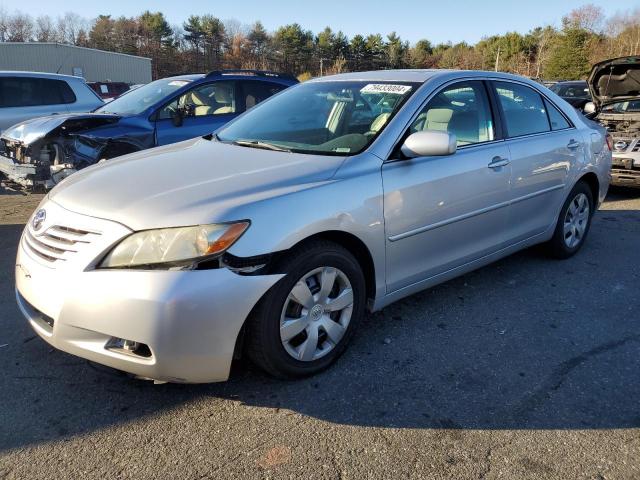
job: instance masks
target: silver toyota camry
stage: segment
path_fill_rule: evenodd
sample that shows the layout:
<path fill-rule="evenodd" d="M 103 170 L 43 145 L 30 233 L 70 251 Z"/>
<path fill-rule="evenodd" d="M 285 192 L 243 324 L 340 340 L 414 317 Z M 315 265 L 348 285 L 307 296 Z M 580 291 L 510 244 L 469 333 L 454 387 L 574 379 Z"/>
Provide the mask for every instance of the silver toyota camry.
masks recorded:
<path fill-rule="evenodd" d="M 313 80 L 288 89 L 248 111 L 216 134 L 142 152 L 92 166 L 64 180 L 43 201 L 24 230 L 16 259 L 16 294 L 19 307 L 37 334 L 56 348 L 143 378 L 175 382 L 207 382 L 227 380 L 233 357 L 244 354 L 270 374 L 288 379 L 313 374 L 330 365 L 346 348 L 365 312 L 378 310 L 399 299 L 482 266 L 534 244 L 545 243 L 552 256 L 565 259 L 576 253 L 586 240 L 592 216 L 608 190 L 611 159 L 610 142 L 603 128 L 585 118 L 547 88 L 518 76 L 490 72 L 413 70 L 345 74 Z"/>

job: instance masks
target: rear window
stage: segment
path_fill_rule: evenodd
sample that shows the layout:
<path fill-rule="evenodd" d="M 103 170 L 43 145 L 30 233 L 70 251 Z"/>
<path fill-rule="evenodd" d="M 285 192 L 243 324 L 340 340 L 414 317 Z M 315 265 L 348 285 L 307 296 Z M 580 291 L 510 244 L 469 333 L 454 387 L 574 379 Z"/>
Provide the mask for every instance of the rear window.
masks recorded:
<path fill-rule="evenodd" d="M 65 81 L 52 79 L 40 78 L 18 77 L 2 77 L 0 80 L 0 107 L 23 107 L 67 104 L 74 103 L 76 99 L 75 95 L 70 87 Z"/>
<path fill-rule="evenodd" d="M 495 86 L 497 95 L 504 114 L 508 135 L 510 137 L 514 137 L 545 132 L 551 131 L 545 107 L 542 98 L 537 92 L 530 88 L 519 84 L 508 82 L 495 82 Z"/>

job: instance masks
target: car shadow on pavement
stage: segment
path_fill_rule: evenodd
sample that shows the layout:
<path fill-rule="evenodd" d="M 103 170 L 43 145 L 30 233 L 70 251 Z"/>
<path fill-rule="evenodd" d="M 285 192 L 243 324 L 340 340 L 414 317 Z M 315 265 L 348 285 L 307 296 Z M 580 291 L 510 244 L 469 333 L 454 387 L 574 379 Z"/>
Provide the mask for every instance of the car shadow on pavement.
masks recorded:
<path fill-rule="evenodd" d="M 289 411 L 333 423 L 363 426 L 433 429 L 585 429 L 640 427 L 640 303 L 637 290 L 640 260 L 640 210 L 605 210 L 595 217 L 591 237 L 580 254 L 567 261 L 549 260 L 537 247 L 403 300 L 365 318 L 350 348 L 332 368 L 315 377 L 288 382 L 271 379 L 244 361 L 237 362 L 228 383 L 205 385 L 153 385 L 52 349 L 34 335 L 17 310 L 13 295 L 13 260 L 22 225 L 0 225 L 0 367 L 3 373 L 0 383 L 0 451 L 60 439 L 153 416 L 196 401 L 212 402 L 210 408 L 218 408 L 221 402 L 237 402 L 241 408 L 262 407 Z"/>

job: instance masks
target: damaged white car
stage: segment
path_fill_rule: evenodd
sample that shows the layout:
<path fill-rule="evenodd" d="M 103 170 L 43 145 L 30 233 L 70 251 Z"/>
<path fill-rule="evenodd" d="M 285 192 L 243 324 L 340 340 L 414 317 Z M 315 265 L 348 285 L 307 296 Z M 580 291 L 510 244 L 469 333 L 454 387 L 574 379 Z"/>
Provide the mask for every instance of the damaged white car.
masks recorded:
<path fill-rule="evenodd" d="M 589 86 L 593 99 L 593 104 L 587 106 L 587 110 L 591 113 L 590 117 L 601 123 L 611 135 L 613 152 L 611 176 L 611 183 L 615 185 L 640 187 L 640 57 L 632 56 L 607 60 L 594 65 L 588 80 Z"/>

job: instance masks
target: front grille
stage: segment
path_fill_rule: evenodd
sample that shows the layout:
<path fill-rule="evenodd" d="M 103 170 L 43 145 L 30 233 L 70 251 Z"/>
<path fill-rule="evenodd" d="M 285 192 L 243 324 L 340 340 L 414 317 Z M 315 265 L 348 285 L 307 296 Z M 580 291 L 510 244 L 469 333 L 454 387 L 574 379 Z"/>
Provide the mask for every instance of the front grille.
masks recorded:
<path fill-rule="evenodd" d="M 63 262 L 69 259 L 70 256 L 79 251 L 83 246 L 92 242 L 100 233 L 93 231 L 82 230 L 66 226 L 55 225 L 48 228 L 41 234 L 35 234 L 29 229 L 25 230 L 24 241 L 24 245 L 28 251 L 42 260 L 48 263 Z"/>

